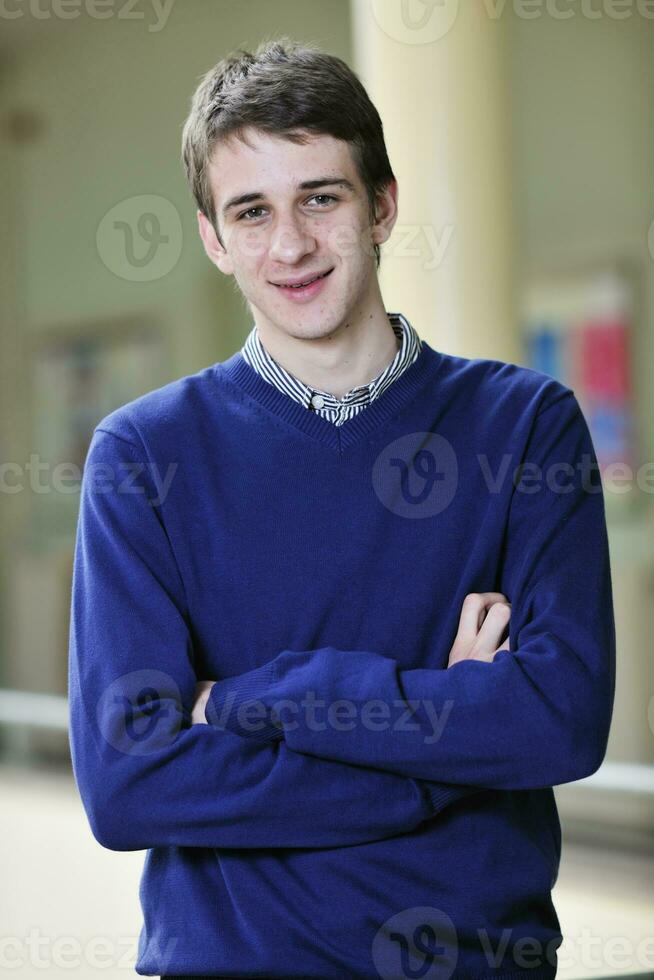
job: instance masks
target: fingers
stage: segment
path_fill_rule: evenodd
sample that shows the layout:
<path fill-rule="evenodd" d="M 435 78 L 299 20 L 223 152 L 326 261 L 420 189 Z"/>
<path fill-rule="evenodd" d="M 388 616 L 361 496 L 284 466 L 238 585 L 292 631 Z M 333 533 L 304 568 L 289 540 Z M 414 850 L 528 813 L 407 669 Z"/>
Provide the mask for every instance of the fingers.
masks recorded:
<path fill-rule="evenodd" d="M 510 619 L 511 609 L 510 604 L 503 602 L 496 602 L 490 608 L 474 643 L 470 655 L 475 659 L 481 659 L 492 660 L 503 638 Z"/>
<path fill-rule="evenodd" d="M 488 611 L 494 603 L 508 603 L 506 596 L 497 592 L 486 592 L 482 593 L 469 593 L 464 599 L 460 616 L 457 640 L 461 639 L 464 644 L 473 644 L 486 617 Z"/>
<path fill-rule="evenodd" d="M 510 617 L 511 607 L 506 597 L 500 592 L 485 592 L 466 594 L 462 607 L 457 635 L 449 657 L 448 666 L 463 659 L 473 659 L 492 660 L 505 631 Z M 505 645 L 504 649 L 508 649 L 508 637 Z"/>

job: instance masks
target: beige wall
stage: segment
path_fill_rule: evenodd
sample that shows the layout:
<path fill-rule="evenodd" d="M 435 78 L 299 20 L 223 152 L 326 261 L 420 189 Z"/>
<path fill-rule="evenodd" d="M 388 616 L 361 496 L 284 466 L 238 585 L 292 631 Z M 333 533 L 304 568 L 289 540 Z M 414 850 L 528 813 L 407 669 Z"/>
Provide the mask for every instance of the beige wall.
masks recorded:
<path fill-rule="evenodd" d="M 197 231 L 195 209 L 180 163 L 181 130 L 198 77 L 229 51 L 239 47 L 251 48 L 265 38 L 285 33 L 300 40 L 313 41 L 347 60 L 351 59 L 347 0 L 191 0 L 172 4 L 169 18 L 160 31 L 150 4 L 129 5 L 143 19 L 37 19 L 29 15 L 29 4 L 7 5 L 24 12 L 21 18 L 3 21 L 0 42 L 0 175 L 0 283 L 0 434 L 3 458 L 24 465 L 30 454 L 30 401 L 26 353 L 29 337 L 49 328 L 92 326 L 98 321 L 151 319 L 162 327 L 170 355 L 159 380 L 162 384 L 227 356 L 241 345 L 251 318 L 233 287 L 206 258 Z M 181 224 L 182 252 L 171 272 L 151 282 L 135 282 L 115 274 L 103 260 L 96 246 L 96 234 L 103 217 L 123 199 L 145 194 L 162 196 L 177 211 Z M 0 681 L 40 689 L 40 679 L 53 676 L 46 663 L 53 650 L 30 646 L 30 661 L 21 658 L 20 624 L 8 622 L 10 597 L 17 580 L 12 574 L 24 543 L 31 493 L 3 494 L 0 510 L 0 604 L 1 628 Z M 37 113 L 38 131 L 24 143 L 8 140 L 6 122 L 17 110 Z M 57 567 L 60 557 L 42 558 Z"/>

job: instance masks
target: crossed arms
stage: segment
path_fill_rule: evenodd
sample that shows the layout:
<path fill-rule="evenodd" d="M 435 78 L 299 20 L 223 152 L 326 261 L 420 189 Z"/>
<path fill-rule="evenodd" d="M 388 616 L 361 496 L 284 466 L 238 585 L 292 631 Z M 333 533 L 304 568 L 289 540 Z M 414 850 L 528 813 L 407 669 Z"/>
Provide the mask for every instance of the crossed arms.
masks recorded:
<path fill-rule="evenodd" d="M 465 659 L 476 659 L 491 662 L 500 649 L 509 649 L 508 637 L 500 645 L 500 640 L 506 631 L 510 616 L 510 602 L 500 593 L 488 592 L 480 594 L 471 593 L 466 596 L 462 608 L 457 635 L 448 658 L 448 667 Z M 195 699 L 191 715 L 192 723 L 203 724 L 208 723 L 207 712 L 211 691 L 216 681 L 201 681 L 196 684 Z M 214 705 L 213 712 L 214 718 L 216 713 Z M 264 708 L 263 717 L 267 714 Z"/>

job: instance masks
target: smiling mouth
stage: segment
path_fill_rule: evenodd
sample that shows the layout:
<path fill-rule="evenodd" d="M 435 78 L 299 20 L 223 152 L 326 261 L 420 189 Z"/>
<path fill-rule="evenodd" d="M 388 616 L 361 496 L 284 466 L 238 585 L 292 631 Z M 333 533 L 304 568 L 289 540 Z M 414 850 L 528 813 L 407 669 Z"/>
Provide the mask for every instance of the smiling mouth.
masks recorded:
<path fill-rule="evenodd" d="M 288 289 L 299 289 L 304 288 L 314 282 L 320 279 L 326 278 L 334 270 L 330 268 L 326 273 L 316 276 L 309 280 L 305 282 L 294 285 L 288 285 L 273 283 L 275 285 L 279 288 Z"/>

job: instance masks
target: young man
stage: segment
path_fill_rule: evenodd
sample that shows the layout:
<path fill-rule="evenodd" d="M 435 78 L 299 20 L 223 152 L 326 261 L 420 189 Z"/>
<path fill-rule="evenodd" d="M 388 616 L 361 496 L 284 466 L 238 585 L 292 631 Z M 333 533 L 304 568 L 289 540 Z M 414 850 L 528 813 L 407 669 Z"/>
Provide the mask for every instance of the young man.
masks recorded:
<path fill-rule="evenodd" d="M 360 82 L 341 60 L 283 39 L 225 59 L 206 75 L 195 94 L 183 137 L 183 156 L 207 256 L 241 289 L 255 321 L 243 348 L 226 360 L 164 386 L 108 414 L 94 430 L 84 473 L 73 579 L 69 682 L 72 761 L 81 796 L 96 840 L 114 850 L 147 849 L 140 894 L 144 915 L 136 971 L 141 975 L 288 978 L 554 978 L 562 935 L 551 897 L 562 849 L 553 786 L 592 774 L 605 754 L 613 705 L 615 640 L 604 504 L 592 441 L 573 391 L 544 374 L 502 361 L 458 358 L 431 348 L 401 313 L 386 313 L 376 277 L 380 246 L 390 235 L 397 213 L 397 185 L 386 154 L 381 121 Z"/>

